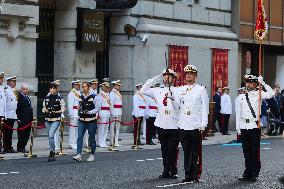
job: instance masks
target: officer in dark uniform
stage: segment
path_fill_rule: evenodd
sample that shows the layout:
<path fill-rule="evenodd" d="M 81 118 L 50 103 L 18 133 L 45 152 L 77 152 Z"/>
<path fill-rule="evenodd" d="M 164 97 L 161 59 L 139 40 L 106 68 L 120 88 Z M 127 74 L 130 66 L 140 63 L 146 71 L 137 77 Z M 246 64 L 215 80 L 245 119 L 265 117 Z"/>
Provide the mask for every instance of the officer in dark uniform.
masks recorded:
<path fill-rule="evenodd" d="M 96 148 L 96 143 L 95 136 L 97 127 L 96 114 L 100 109 L 101 107 L 97 106 L 98 103 L 95 100 L 96 95 L 90 93 L 90 85 L 87 81 L 82 83 L 82 88 L 83 92 L 79 100 L 79 116 L 78 129 L 77 150 L 77 155 L 72 158 L 77 161 L 81 161 L 81 155 L 83 144 L 83 140 L 86 130 L 88 130 L 91 149 L 91 153 L 87 161 L 92 162 L 90 161 L 94 161 L 94 155 Z"/>
<path fill-rule="evenodd" d="M 60 125 L 61 119 L 61 114 L 66 110 L 65 105 L 65 103 L 62 97 L 58 95 L 58 87 L 55 82 L 51 82 L 49 88 L 49 93 L 45 98 L 43 102 L 43 107 L 42 111 L 45 115 L 45 125 L 47 128 L 48 132 L 49 142 L 50 154 L 48 158 L 48 161 L 55 161 L 55 145 L 54 136 Z"/>

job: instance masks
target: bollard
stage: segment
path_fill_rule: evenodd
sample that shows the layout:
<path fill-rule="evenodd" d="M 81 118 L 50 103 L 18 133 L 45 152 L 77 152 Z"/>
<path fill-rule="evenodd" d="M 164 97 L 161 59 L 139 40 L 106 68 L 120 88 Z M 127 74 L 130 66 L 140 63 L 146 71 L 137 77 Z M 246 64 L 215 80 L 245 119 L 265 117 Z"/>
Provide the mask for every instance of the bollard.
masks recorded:
<path fill-rule="evenodd" d="M 61 136 L 60 145 L 60 152 L 56 154 L 60 156 L 67 155 L 67 153 L 64 153 L 63 150 L 63 139 L 64 135 L 63 137 L 64 133 L 64 126 L 63 122 L 64 124 L 64 120 L 63 117 L 60 123 L 60 138 Z"/>
<path fill-rule="evenodd" d="M 37 155 L 33 154 L 33 149 L 34 135 L 35 129 L 37 122 L 35 117 L 34 116 L 33 121 L 31 127 L 30 141 L 30 145 L 29 152 L 28 154 L 24 154 L 24 157 L 27 157 L 31 159 L 37 157 Z"/>
<path fill-rule="evenodd" d="M 113 143 L 112 141 L 113 145 L 108 149 L 111 151 L 119 151 L 119 150 L 115 145 L 115 138 L 117 130 L 116 132 L 117 120 L 116 116 L 114 121 L 115 123 L 114 128 L 114 132 Z"/>
<path fill-rule="evenodd" d="M 140 127 L 141 121 L 140 123 L 140 118 L 138 118 L 137 132 L 136 139 L 136 145 L 133 146 L 133 149 L 138 150 L 138 149 L 142 149 L 143 148 L 139 147 L 139 142 L 138 138 L 139 140 L 140 131 Z"/>
<path fill-rule="evenodd" d="M 2 131 L 3 125 L 4 121 L 3 123 L 3 118 L 1 118 L 0 121 L 0 143 L 2 143 L 1 139 L 2 141 Z M 0 156 L 0 160 L 4 160 L 4 156 Z M 0 148 L 1 146 L 2 146 L 1 144 Z M 0 150 L 1 150 L 2 149 L 0 149 Z"/>

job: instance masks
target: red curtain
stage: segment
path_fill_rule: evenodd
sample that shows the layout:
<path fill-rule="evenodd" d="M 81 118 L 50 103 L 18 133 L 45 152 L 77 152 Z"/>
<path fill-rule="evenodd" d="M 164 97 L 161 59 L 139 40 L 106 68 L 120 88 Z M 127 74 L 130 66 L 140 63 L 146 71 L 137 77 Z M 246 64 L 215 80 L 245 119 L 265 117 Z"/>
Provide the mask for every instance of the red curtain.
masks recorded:
<path fill-rule="evenodd" d="M 188 48 L 189 47 L 185 46 L 169 45 L 169 62 L 170 68 L 174 70 L 177 74 L 177 76 L 175 80 L 174 81 L 174 85 L 176 86 L 180 86 L 185 84 L 185 75 L 183 71 L 184 67 L 188 64 Z"/>
<path fill-rule="evenodd" d="M 213 74 L 212 95 L 214 94 L 217 87 L 224 87 L 228 86 L 228 49 L 212 49 L 212 62 Z"/>

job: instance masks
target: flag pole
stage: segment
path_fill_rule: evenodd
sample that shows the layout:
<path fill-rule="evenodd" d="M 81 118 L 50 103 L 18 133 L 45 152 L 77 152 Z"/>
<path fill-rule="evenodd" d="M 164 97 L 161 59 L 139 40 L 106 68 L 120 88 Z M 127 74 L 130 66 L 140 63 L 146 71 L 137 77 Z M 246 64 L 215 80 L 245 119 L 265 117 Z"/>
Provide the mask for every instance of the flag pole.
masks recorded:
<path fill-rule="evenodd" d="M 262 87 L 260 83 L 259 84 L 259 92 L 258 107 L 259 107 L 258 110 L 258 128 L 260 128 L 260 124 L 261 110 L 261 92 L 262 88 L 261 90 Z M 262 75 L 262 45 L 260 40 L 259 49 L 259 62 L 258 60 L 259 64 L 259 76 Z"/>

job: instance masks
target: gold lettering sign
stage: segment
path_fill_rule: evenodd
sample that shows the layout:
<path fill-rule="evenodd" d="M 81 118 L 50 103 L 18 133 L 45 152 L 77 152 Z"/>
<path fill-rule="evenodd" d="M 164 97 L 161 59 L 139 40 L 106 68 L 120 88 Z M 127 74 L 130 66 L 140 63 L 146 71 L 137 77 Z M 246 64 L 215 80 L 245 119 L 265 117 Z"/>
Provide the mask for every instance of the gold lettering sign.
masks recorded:
<path fill-rule="evenodd" d="M 85 11 L 83 12 L 82 21 L 82 47 L 85 48 L 94 48 L 97 50 L 103 50 L 104 48 L 104 15 L 105 14 L 96 12 L 90 11 Z"/>

